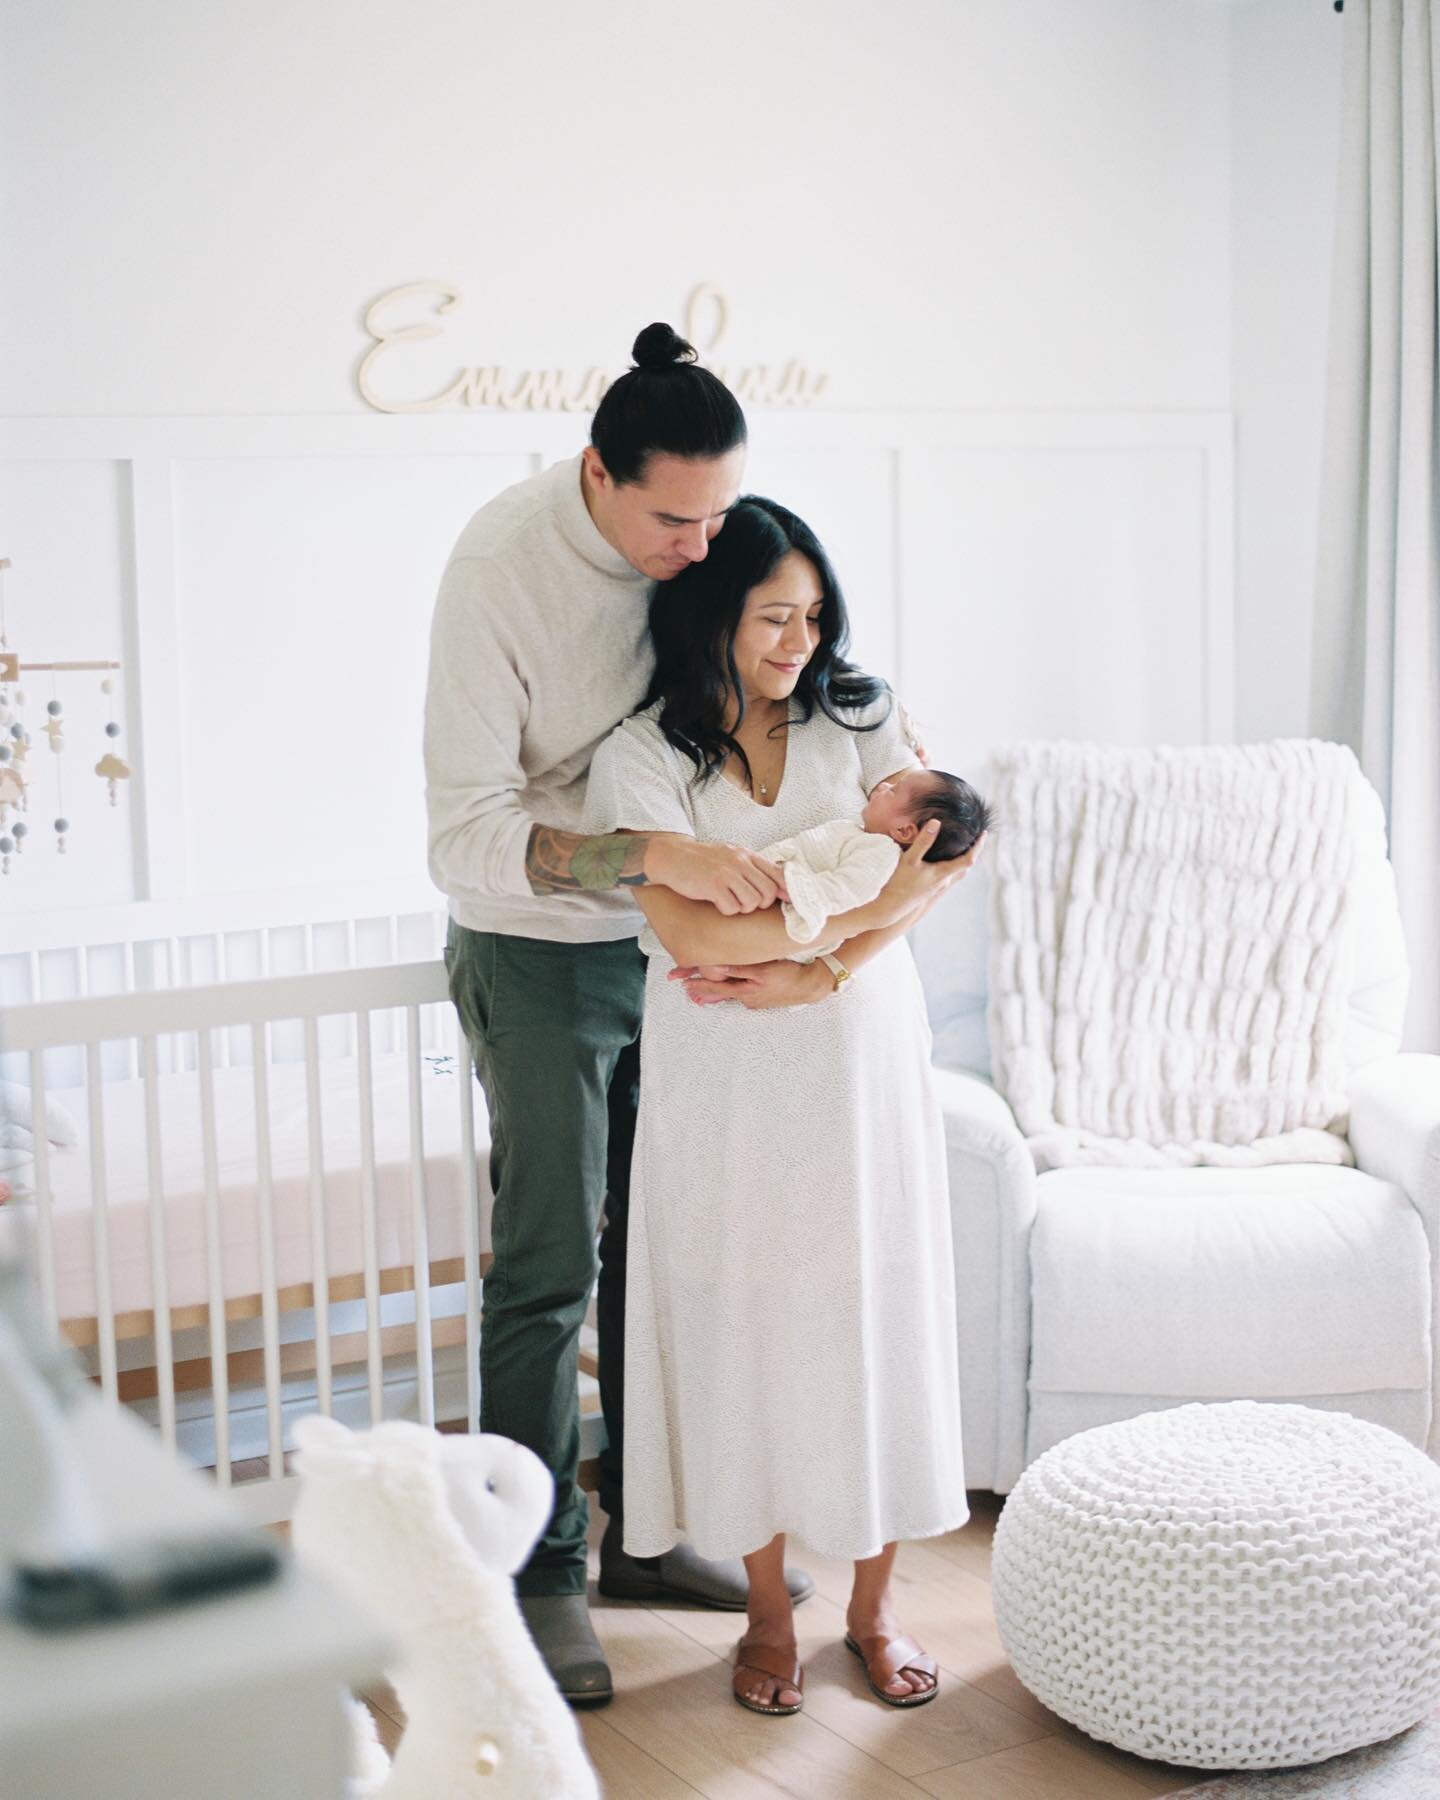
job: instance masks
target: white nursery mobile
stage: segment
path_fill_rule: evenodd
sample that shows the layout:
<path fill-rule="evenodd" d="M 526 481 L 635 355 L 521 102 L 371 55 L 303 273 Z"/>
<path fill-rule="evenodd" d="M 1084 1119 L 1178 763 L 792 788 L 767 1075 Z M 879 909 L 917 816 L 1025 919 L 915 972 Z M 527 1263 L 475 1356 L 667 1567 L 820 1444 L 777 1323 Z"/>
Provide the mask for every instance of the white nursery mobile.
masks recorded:
<path fill-rule="evenodd" d="M 53 788 L 52 826 L 56 851 L 66 853 L 71 823 L 66 810 L 62 757 L 67 749 L 65 707 L 57 677 L 100 672 L 99 692 L 106 697 L 103 731 L 106 746 L 92 771 L 105 782 L 111 807 L 118 805 L 120 783 L 129 780 L 133 771 L 118 750 L 123 727 L 114 715 L 120 703 L 115 699 L 120 662 L 106 659 L 59 661 L 25 660 L 9 641 L 6 578 L 12 564 L 8 557 L 0 557 L 0 874 L 9 875 L 13 858 L 23 854 L 32 831 L 29 816 L 33 796 L 43 789 Z M 33 735 L 26 718 L 30 700 L 22 681 L 26 678 L 48 677 L 49 698 L 43 702 L 43 734 L 54 761 L 48 783 L 30 762 Z"/>

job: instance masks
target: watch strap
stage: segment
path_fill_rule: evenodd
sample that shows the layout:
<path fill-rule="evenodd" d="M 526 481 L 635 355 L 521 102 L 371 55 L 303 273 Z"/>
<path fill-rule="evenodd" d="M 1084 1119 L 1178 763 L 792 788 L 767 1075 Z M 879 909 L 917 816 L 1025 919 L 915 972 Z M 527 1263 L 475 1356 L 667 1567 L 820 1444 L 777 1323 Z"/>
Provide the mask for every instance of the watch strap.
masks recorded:
<path fill-rule="evenodd" d="M 835 982 L 835 991 L 839 992 L 847 981 L 853 980 L 853 974 L 837 957 L 828 952 L 821 952 L 816 959 L 827 967 Z"/>

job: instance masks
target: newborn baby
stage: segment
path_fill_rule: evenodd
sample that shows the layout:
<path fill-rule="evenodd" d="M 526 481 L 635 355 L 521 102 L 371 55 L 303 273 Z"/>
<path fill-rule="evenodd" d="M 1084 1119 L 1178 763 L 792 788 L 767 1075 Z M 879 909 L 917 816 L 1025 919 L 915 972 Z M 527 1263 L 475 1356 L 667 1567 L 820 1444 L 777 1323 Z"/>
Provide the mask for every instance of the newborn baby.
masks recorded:
<path fill-rule="evenodd" d="M 892 875 L 903 851 L 924 825 L 937 818 L 941 826 L 924 860 L 930 863 L 962 857 L 991 826 L 990 808 L 967 782 L 951 774 L 922 768 L 903 771 L 880 783 L 872 792 L 859 821 L 833 820 L 766 847 L 760 854 L 783 866 L 789 899 L 782 907 L 788 934 L 795 943 L 816 946 L 811 951 L 792 953 L 791 961 L 813 961 L 820 948 L 815 943 L 828 918 L 872 901 Z"/>

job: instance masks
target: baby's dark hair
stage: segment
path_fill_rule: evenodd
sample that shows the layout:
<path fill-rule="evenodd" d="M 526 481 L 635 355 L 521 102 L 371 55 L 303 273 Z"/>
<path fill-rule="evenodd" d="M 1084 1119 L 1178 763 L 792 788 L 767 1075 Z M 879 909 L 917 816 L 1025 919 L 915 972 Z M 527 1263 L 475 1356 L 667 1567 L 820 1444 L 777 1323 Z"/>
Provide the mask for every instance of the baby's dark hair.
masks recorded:
<path fill-rule="evenodd" d="M 921 827 L 934 819 L 940 820 L 940 828 L 932 845 L 923 859 L 927 862 L 953 860 L 966 854 L 993 823 L 992 810 L 969 783 L 952 774 L 931 770 L 931 783 L 912 814 L 915 823 Z"/>

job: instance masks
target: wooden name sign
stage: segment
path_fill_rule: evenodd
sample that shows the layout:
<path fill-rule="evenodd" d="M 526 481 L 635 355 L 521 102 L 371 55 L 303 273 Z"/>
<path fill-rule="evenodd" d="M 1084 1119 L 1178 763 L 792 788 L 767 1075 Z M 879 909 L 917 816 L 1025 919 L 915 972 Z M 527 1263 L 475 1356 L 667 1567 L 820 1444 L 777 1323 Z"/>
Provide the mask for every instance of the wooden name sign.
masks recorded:
<path fill-rule="evenodd" d="M 594 365 L 580 374 L 563 368 L 513 371 L 497 366 L 464 367 L 441 392 L 422 399 L 394 399 L 380 394 L 373 381 L 378 362 L 404 346 L 442 337 L 448 327 L 444 321 L 462 305 L 462 290 L 452 283 L 423 281 L 403 285 L 378 298 L 365 313 L 365 329 L 373 341 L 358 365 L 357 380 L 361 397 L 374 409 L 389 413 L 424 413 L 456 408 L 531 411 L 593 412 L 614 375 Z M 701 353 L 701 360 L 744 402 L 759 405 L 809 405 L 824 391 L 829 378 L 793 358 L 776 367 L 766 364 L 719 366 L 711 360 L 727 329 L 729 312 L 725 296 L 712 284 L 701 284 L 688 297 L 684 335 Z M 431 316 L 410 323 L 396 322 L 419 303 Z"/>

